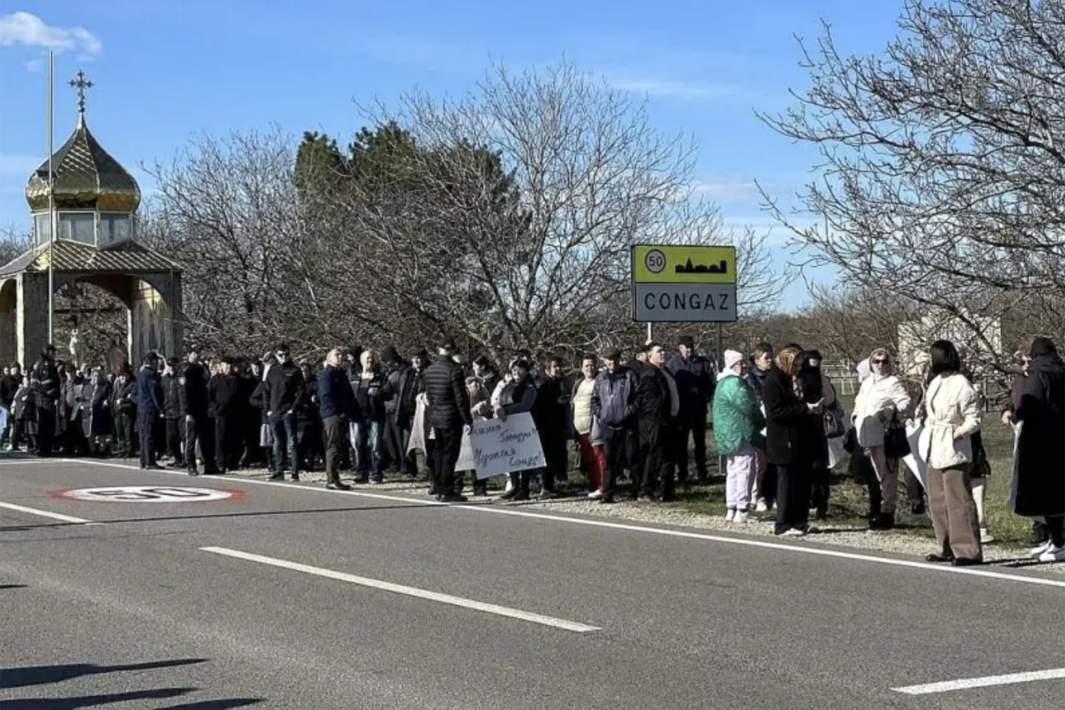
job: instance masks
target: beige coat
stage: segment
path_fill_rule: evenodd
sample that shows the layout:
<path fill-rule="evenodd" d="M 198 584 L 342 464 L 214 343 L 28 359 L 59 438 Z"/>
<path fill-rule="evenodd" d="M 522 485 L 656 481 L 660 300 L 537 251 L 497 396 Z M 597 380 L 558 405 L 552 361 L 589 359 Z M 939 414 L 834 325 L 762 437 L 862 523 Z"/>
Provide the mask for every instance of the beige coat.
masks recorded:
<path fill-rule="evenodd" d="M 938 375 L 929 385 L 924 401 L 924 426 L 919 439 L 919 451 L 928 466 L 939 470 L 965 465 L 972 461 L 971 435 L 980 429 L 980 416 L 979 399 L 974 389 L 966 377 L 960 374 Z"/>

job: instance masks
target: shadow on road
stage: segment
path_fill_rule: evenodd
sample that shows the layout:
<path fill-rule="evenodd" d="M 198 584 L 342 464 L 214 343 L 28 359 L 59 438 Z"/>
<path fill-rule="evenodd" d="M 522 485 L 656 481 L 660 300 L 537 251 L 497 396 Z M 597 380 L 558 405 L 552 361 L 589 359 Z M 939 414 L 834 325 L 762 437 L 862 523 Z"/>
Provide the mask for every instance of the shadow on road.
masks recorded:
<path fill-rule="evenodd" d="M 87 708 L 112 703 L 140 701 L 169 698 L 185 695 L 196 690 L 195 688 L 163 688 L 153 690 L 133 691 L 120 693 L 40 699 L 6 700 L 2 703 L 4 710 L 74 710 L 78 708 Z"/>
<path fill-rule="evenodd" d="M 226 708 L 234 708 L 257 704 L 265 702 L 265 698 L 231 698 L 233 699 L 205 701 L 166 706 L 158 710 L 222 710 Z"/>
<path fill-rule="evenodd" d="M 178 659 L 119 665 L 70 664 L 43 666 L 32 666 L 0 669 L 0 687 L 5 689 L 58 682 L 89 675 L 129 671 L 147 670 L 203 663 L 208 660 L 201 658 L 192 658 L 188 659 Z M 5 702 L 4 709 L 8 707 Z"/>

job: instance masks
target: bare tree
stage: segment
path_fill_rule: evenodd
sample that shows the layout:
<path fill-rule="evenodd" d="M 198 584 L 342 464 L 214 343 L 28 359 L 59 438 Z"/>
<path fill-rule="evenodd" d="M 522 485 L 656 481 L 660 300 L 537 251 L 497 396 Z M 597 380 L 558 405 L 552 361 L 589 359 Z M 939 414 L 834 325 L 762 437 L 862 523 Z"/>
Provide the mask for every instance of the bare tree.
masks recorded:
<path fill-rule="evenodd" d="M 202 137 L 169 165 L 157 164 L 148 169 L 157 182 L 157 193 L 147 207 L 142 231 L 150 244 L 180 262 L 184 270 L 184 314 L 189 337 L 223 350 L 268 348 L 283 334 L 296 340 L 297 345 L 314 326 L 296 306 L 301 292 L 293 289 L 286 256 L 299 227 L 297 199 L 292 177 L 294 158 L 290 140 L 275 130 L 269 133 L 235 133 L 225 140 Z"/>
<path fill-rule="evenodd" d="M 782 115 L 762 117 L 782 135 L 818 145 L 823 162 L 822 179 L 805 187 L 803 210 L 824 217 L 828 227 L 800 228 L 770 195 L 765 196 L 771 210 L 817 258 L 835 264 L 849 284 L 943 311 L 967 326 L 981 349 L 1004 361 L 1003 347 L 996 347 L 983 324 L 1009 321 L 1019 302 L 1048 304 L 1060 313 L 1065 297 L 1065 122 L 1060 107 L 1065 99 L 1065 5 L 1059 0 L 908 0 L 899 22 L 900 34 L 880 56 L 857 57 L 841 55 L 827 26 L 814 51 L 801 46 L 812 84 L 796 96 L 799 104 Z M 1054 335 L 1061 336 L 1065 327 L 1059 319 Z"/>
<path fill-rule="evenodd" d="M 410 152 L 410 174 L 417 176 L 414 199 L 406 189 L 397 205 L 382 200 L 379 192 L 355 189 L 347 204 L 360 243 L 356 258 L 371 264 L 377 282 L 370 287 L 399 311 L 412 313 L 431 328 L 460 335 L 478 348 L 498 353 L 509 348 L 548 346 L 574 352 L 632 336 L 629 287 L 629 246 L 642 242 L 701 244 L 736 243 L 741 253 L 741 306 L 769 307 L 785 283 L 771 275 L 765 242 L 752 233 L 726 234 L 712 205 L 692 200 L 690 186 L 694 145 L 682 136 L 662 136 L 649 126 L 643 106 L 566 64 L 516 76 L 500 65 L 472 93 L 456 101 L 435 99 L 421 92 L 405 95 L 396 113 L 380 107 L 371 116 L 378 123 L 396 122 L 408 129 L 422 150 Z"/>

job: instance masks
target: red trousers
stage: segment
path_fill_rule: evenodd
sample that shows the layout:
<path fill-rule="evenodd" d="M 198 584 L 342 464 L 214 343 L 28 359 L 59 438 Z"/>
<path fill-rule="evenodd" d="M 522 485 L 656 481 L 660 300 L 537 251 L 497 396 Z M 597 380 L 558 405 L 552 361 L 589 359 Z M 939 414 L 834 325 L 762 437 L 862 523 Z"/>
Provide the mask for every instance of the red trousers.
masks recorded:
<path fill-rule="evenodd" d="M 605 456 L 602 446 L 598 445 L 592 445 L 588 434 L 584 434 L 579 436 L 579 441 L 581 456 L 584 463 L 592 490 L 601 490 L 603 481 L 603 473 L 605 466 Z"/>

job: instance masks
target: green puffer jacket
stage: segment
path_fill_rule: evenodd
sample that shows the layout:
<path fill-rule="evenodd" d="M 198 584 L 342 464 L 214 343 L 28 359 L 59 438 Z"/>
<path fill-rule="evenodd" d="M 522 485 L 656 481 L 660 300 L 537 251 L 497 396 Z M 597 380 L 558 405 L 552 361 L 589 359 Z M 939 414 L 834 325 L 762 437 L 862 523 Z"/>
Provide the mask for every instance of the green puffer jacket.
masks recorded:
<path fill-rule="evenodd" d="M 716 448 L 719 455 L 727 456 L 734 454 L 742 448 L 744 444 L 750 444 L 753 434 L 765 427 L 765 419 L 749 384 L 740 376 L 730 373 L 718 381 L 713 400 L 713 425 Z"/>

